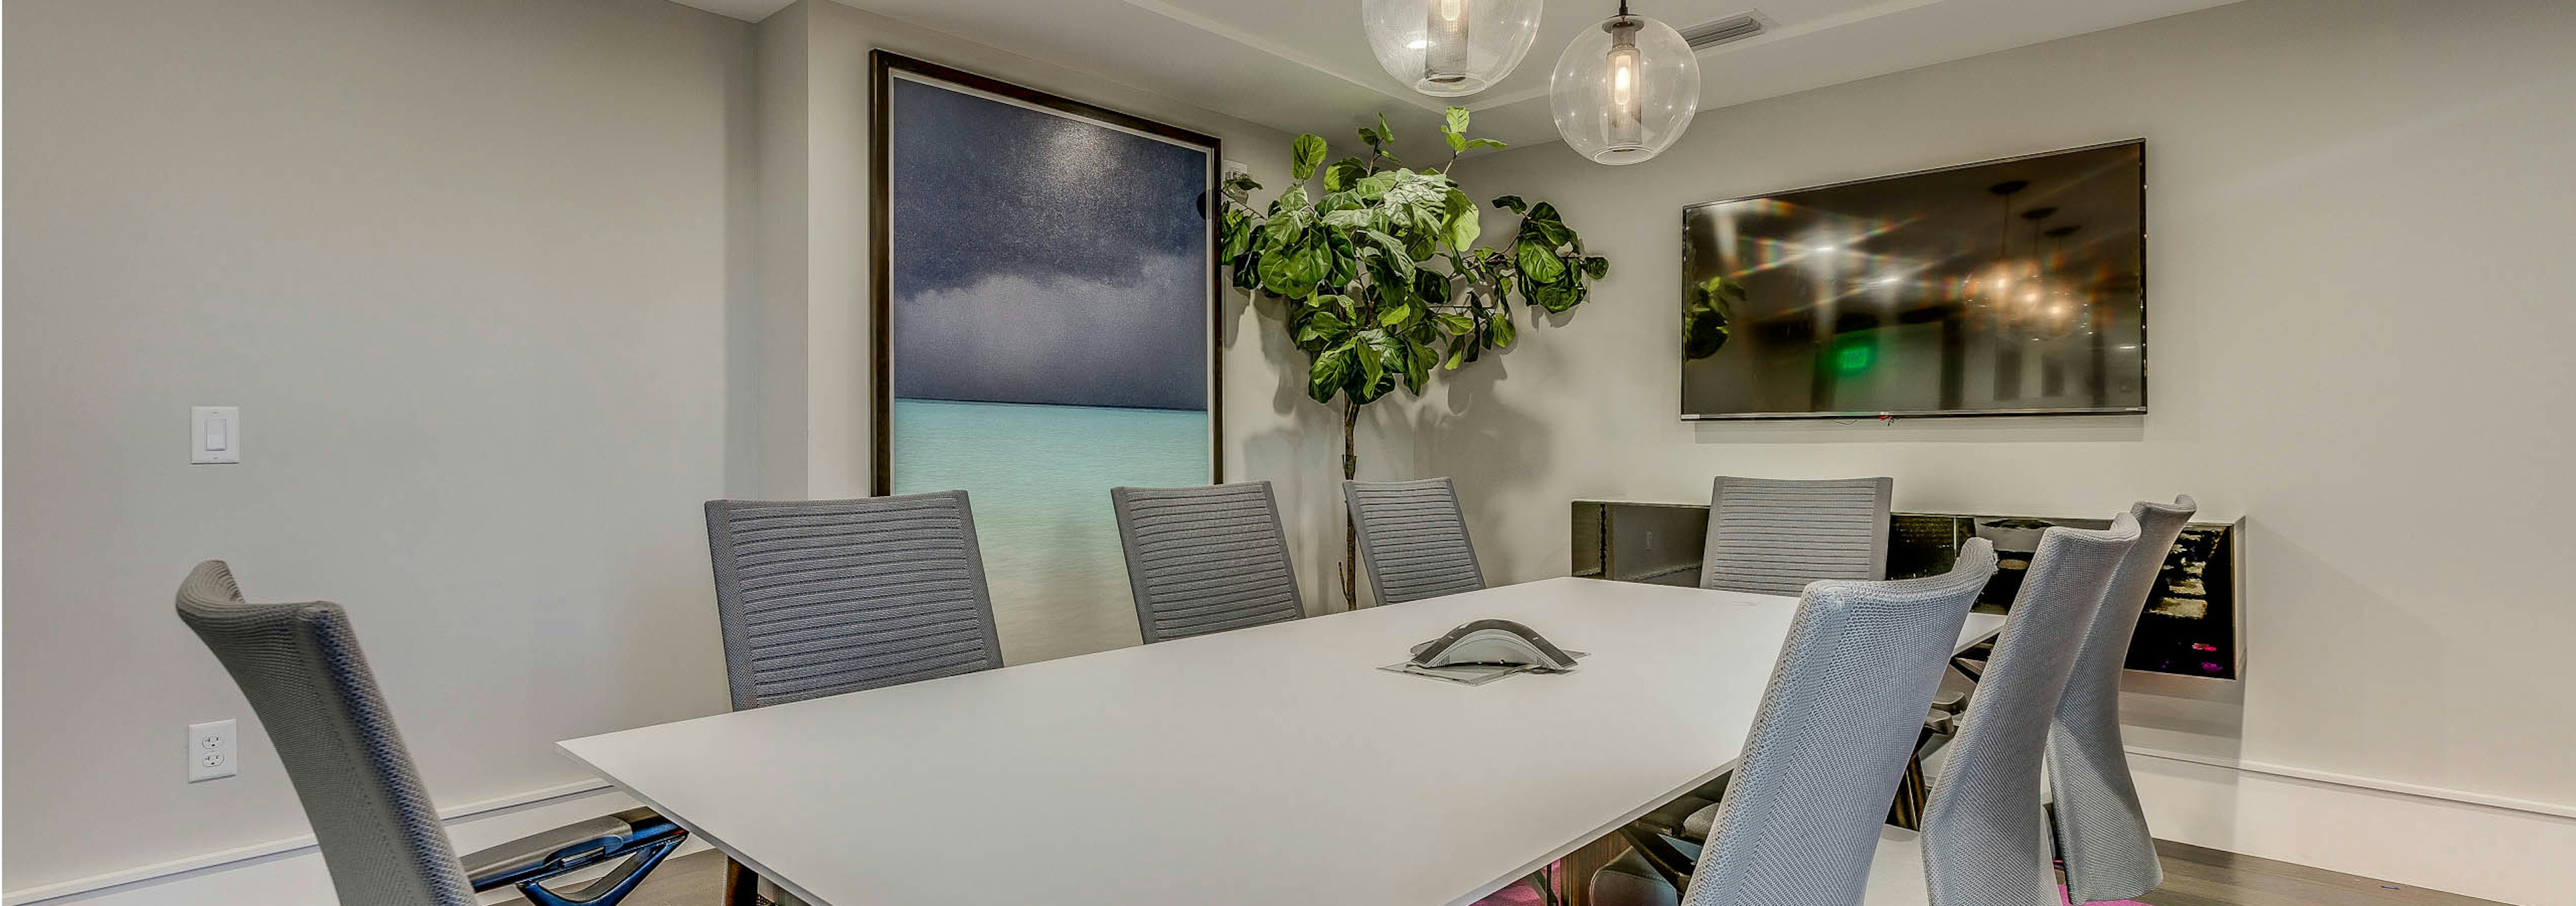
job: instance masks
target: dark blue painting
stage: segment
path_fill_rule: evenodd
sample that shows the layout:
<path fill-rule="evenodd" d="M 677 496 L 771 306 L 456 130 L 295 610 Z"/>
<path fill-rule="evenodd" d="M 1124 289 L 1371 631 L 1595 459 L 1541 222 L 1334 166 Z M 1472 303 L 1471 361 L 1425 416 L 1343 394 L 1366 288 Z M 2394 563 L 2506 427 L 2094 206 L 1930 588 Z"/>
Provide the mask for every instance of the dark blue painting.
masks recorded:
<path fill-rule="evenodd" d="M 886 83 L 887 336 L 891 493 L 963 488 L 969 492 L 1006 641 L 1025 640 L 1014 661 L 1134 642 L 1133 617 L 1107 490 L 1114 486 L 1189 486 L 1213 481 L 1211 383 L 1213 296 L 1211 230 L 1203 205 L 1215 186 L 1215 150 L 960 84 L 898 71 Z"/>

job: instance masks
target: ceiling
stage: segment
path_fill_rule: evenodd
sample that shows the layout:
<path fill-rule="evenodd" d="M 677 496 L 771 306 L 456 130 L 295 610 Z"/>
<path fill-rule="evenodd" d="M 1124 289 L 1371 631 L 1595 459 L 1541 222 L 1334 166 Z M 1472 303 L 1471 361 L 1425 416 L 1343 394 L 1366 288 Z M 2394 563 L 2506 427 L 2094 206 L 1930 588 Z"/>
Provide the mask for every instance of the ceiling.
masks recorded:
<path fill-rule="evenodd" d="M 1549 1 L 1536 43 L 1516 70 L 1493 89 L 1462 99 L 1431 98 L 1411 92 L 1380 70 L 1362 35 L 1357 0 L 840 0 L 838 2 L 1290 132 L 1314 132 L 1342 142 L 1355 126 L 1386 112 L 1401 138 L 1431 133 L 1444 106 L 1459 102 L 1477 112 L 1474 132 L 1522 145 L 1556 139 L 1545 94 L 1557 53 L 1575 34 L 1616 10 L 1613 0 Z M 1632 9 L 1680 28 L 1754 12 L 1771 25 L 1765 34 L 1702 51 L 1702 109 L 1727 106 L 2221 5 L 2234 0 L 1632 0 Z M 676 0 L 692 6 L 753 22 L 785 6 L 790 0 Z"/>

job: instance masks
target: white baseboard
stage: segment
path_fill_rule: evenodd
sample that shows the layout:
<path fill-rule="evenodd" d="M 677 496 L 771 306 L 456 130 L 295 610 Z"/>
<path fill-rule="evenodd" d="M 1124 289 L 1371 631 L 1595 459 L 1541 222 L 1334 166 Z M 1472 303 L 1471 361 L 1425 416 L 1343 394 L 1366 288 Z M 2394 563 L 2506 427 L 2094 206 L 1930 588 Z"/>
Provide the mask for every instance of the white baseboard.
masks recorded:
<path fill-rule="evenodd" d="M 2296 768 L 2131 747 L 2130 760 L 2152 829 L 2159 838 L 2523 906 L 2576 906 L 2576 845 L 2576 810 L 2566 806 Z"/>
<path fill-rule="evenodd" d="M 2526 906 L 2576 906 L 2576 848 L 2576 807 L 2132 746 L 2131 762 L 2156 835 L 2186 843 Z M 4 906 L 163 906 L 336 906 L 326 870 L 310 835 L 5 893 Z M 597 781 L 583 781 L 441 810 L 459 849 L 470 850 L 579 819 L 635 806 L 629 797 Z M 700 851 L 705 845 L 694 840 L 682 852 Z"/>
<path fill-rule="evenodd" d="M 166 903 L 213 906 L 337 906 L 337 900 L 313 836 L 308 834 L 0 894 L 0 906 L 161 906 Z M 586 780 L 440 809 L 440 814 L 458 851 L 470 851 L 589 817 L 636 807 L 635 801 L 599 780 Z M 510 900 L 517 894 L 505 890 L 486 896 L 486 903 Z M 693 839 L 678 852 L 689 853 L 707 848 Z"/>

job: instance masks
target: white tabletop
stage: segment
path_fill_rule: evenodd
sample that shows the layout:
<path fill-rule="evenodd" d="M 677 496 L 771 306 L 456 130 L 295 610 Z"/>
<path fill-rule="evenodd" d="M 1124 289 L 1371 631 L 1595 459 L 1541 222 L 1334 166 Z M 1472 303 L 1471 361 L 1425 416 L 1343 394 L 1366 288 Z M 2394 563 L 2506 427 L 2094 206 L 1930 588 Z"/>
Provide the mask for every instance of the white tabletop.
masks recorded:
<path fill-rule="evenodd" d="M 1736 757 L 1795 609 L 1795 599 L 1575 578 L 1562 578 L 565 741 L 563 750 L 733 857 L 818 905 L 857 906 L 1014 902 L 1060 906 L 1160 904 L 1458 904 L 1471 902 L 1705 782 Z M 1590 653 L 1572 674 L 1513 676 L 1476 688 L 1380 671 L 1414 644 L 1474 618 L 1515 618 L 1566 648 Z M 1972 615 L 1961 646 L 1993 633 L 2002 617 Z"/>

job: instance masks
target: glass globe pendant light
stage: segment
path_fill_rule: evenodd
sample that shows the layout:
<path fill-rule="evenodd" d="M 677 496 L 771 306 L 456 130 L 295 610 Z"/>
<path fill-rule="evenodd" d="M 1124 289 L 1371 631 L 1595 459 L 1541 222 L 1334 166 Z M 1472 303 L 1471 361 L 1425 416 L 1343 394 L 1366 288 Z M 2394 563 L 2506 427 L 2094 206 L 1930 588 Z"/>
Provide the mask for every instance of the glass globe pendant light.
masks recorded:
<path fill-rule="evenodd" d="M 1562 53 L 1551 78 L 1550 98 L 1553 117 L 1561 135 L 1574 150 L 1599 164 L 1622 165 L 1646 161 L 1667 148 L 1684 132 L 1696 112 L 1700 88 L 1699 69 L 1695 53 L 1677 30 L 1658 20 L 1630 14 L 1623 0 L 1616 15 L 1581 33 Z"/>
<path fill-rule="evenodd" d="M 1473 94 L 1492 86 L 1515 68 L 1535 41 L 1543 0 L 1363 0 L 1362 9 L 1364 29 L 1380 65 L 1398 81 L 1425 95 L 1448 97 Z"/>

